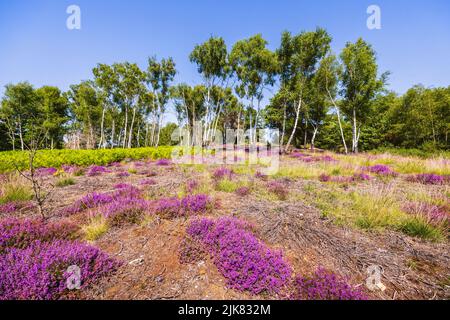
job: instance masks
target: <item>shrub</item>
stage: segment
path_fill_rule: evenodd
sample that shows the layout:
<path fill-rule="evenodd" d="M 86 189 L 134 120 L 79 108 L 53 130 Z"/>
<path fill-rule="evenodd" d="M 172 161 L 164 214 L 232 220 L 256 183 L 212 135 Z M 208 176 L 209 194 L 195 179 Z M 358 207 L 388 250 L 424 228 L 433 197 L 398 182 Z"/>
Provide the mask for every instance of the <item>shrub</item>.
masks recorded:
<path fill-rule="evenodd" d="M 248 223 L 234 218 L 222 217 L 215 221 L 206 218 L 192 221 L 187 230 L 188 235 L 194 239 L 199 241 L 204 245 L 205 249 L 211 256 L 220 273 L 227 279 L 227 283 L 229 287 L 240 291 L 248 291 L 254 294 L 259 294 L 263 292 L 272 293 L 280 293 L 290 280 L 292 271 L 291 268 L 283 258 L 281 251 L 276 251 L 269 248 L 254 236 Z"/>
<path fill-rule="evenodd" d="M 213 202 L 209 196 L 202 194 L 195 195 L 189 195 L 181 199 L 175 197 L 173 198 L 165 198 L 157 200 L 153 205 L 153 212 L 156 214 L 161 215 L 168 218 L 171 218 L 193 214 L 197 214 L 206 212 L 214 206 Z"/>
<path fill-rule="evenodd" d="M 57 169 L 52 167 L 48 167 L 50 168 L 39 168 L 35 170 L 35 175 L 43 177 L 45 176 L 49 176 L 53 175 L 57 173 Z"/>
<path fill-rule="evenodd" d="M 272 181 L 267 184 L 268 191 L 274 194 L 281 200 L 285 200 L 287 197 L 289 193 L 289 192 L 283 183 L 282 183 L 278 181 Z"/>
<path fill-rule="evenodd" d="M 168 159 L 159 159 L 156 163 L 157 166 L 167 166 L 171 165 L 171 161 Z"/>
<path fill-rule="evenodd" d="M 25 248 L 33 242 L 33 241 L 38 240 L 42 242 L 49 242 L 58 239 L 75 239 L 78 229 L 76 225 L 66 222 L 50 223 L 46 223 L 41 220 L 7 218 L 0 221 L 0 254 L 5 250 L 9 248 Z"/>
<path fill-rule="evenodd" d="M 250 188 L 245 186 L 241 187 L 238 187 L 240 188 L 236 189 L 235 193 L 239 196 L 243 197 L 249 195 L 250 193 Z"/>
<path fill-rule="evenodd" d="M 13 202 L 9 202 L 4 204 L 0 204 L 0 213 L 5 214 L 7 214 L 15 212 L 19 210 L 27 209 L 31 209 L 35 206 L 33 202 L 27 201 L 17 201 Z"/>
<path fill-rule="evenodd" d="M 448 222 L 449 216 L 449 208 L 445 206 L 441 206 L 433 205 L 428 203 L 420 202 L 406 202 L 402 207 L 403 211 L 409 214 L 421 217 L 425 219 L 430 223 L 436 225 L 441 225 Z"/>
<path fill-rule="evenodd" d="M 217 169 L 213 172 L 213 179 L 218 180 L 224 179 L 226 178 L 231 179 L 233 174 L 233 171 L 227 168 L 222 167 Z"/>
<path fill-rule="evenodd" d="M 355 289 L 343 279 L 331 272 L 329 272 L 322 268 L 318 268 L 312 277 L 304 277 L 300 276 L 296 278 L 294 285 L 295 291 L 291 298 L 295 300 L 366 300 L 367 298 L 365 294 L 361 290 Z"/>
<path fill-rule="evenodd" d="M 62 210 L 62 215 L 70 215 L 82 212 L 83 210 L 94 208 L 104 204 L 110 203 L 114 199 L 112 195 L 104 193 L 94 193 L 85 196 L 70 206 Z"/>
<path fill-rule="evenodd" d="M 138 199 L 131 197 L 119 197 L 109 204 L 104 206 L 100 207 L 97 213 L 100 213 L 106 220 L 107 218 L 109 224 L 115 226 L 119 225 L 123 223 L 135 223 L 139 222 L 145 212 L 149 211 L 149 202 L 143 199 Z"/>
<path fill-rule="evenodd" d="M 139 184 L 145 186 L 152 185 L 156 185 L 157 183 L 157 181 L 153 179 L 144 179 L 139 181 Z"/>
<path fill-rule="evenodd" d="M 415 182 L 427 185 L 441 185 L 445 183 L 447 177 L 435 174 L 418 174 L 413 176 L 408 177 L 408 181 Z"/>
<path fill-rule="evenodd" d="M 89 166 L 87 173 L 88 176 L 97 176 L 102 174 L 103 173 L 111 172 L 106 168 L 107 167 L 94 165 L 90 167 Z"/>
<path fill-rule="evenodd" d="M 121 172 L 116 173 L 116 177 L 129 177 L 130 175 L 130 173 L 125 171 Z"/>
<path fill-rule="evenodd" d="M 6 300 L 13 299 L 27 299 L 46 300 L 60 298 L 67 290 L 67 280 L 73 274 L 67 271 L 70 266 L 76 266 L 80 268 L 81 278 L 81 287 L 84 288 L 100 278 L 115 270 L 121 264 L 96 248 L 82 243 L 57 240 L 50 243 L 35 241 L 28 247 L 24 249 L 12 248 L 5 254 L 0 256 L 0 299 Z"/>
<path fill-rule="evenodd" d="M 390 167 L 386 165 L 378 164 L 379 165 L 369 166 L 364 169 L 366 170 L 377 175 L 388 176 L 393 176 L 397 175 Z"/>

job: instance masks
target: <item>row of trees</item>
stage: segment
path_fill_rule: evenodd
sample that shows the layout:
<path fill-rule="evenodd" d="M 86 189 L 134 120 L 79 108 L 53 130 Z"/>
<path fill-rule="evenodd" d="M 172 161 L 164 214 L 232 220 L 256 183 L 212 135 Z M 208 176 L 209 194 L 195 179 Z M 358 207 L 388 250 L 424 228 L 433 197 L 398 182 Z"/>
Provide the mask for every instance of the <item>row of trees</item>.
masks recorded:
<path fill-rule="evenodd" d="M 62 92 L 58 88 L 46 86 L 36 89 L 26 82 L 7 86 L 0 107 L 0 136 L 4 135 L 0 145 L 2 149 L 23 149 L 25 141 L 35 127 L 45 130 L 45 148 L 100 148 L 152 146 L 171 143 L 170 134 L 178 125 L 192 132 L 187 143 L 194 145 L 209 145 L 219 130 L 224 133 L 228 129 L 249 130 L 249 142 L 256 142 L 256 129 L 264 127 L 280 128 L 282 147 L 286 150 L 294 146 L 314 146 L 346 152 L 393 146 L 408 147 L 449 148 L 448 133 L 450 129 L 450 88 L 424 88 L 417 85 L 401 97 L 386 89 L 388 73 L 380 74 L 374 49 L 362 39 L 347 44 L 337 57 L 331 50 L 331 37 L 326 30 L 319 28 L 314 31 L 292 34 L 286 31 L 282 34 L 280 47 L 273 51 L 269 50 L 267 41 L 258 35 L 236 42 L 229 51 L 222 37 L 212 37 L 204 43 L 196 46 L 190 55 L 190 61 L 195 64 L 202 80 L 200 84 L 193 86 L 184 83 L 173 85 L 177 70 L 172 58 L 159 60 L 154 57 L 148 59 L 148 64 L 144 70 L 132 63 L 98 64 L 93 70 L 93 79 L 71 86 L 69 92 Z M 176 113 L 178 123 L 163 127 L 164 116 L 170 109 Z M 200 125 L 202 131 L 199 136 L 192 131 Z"/>

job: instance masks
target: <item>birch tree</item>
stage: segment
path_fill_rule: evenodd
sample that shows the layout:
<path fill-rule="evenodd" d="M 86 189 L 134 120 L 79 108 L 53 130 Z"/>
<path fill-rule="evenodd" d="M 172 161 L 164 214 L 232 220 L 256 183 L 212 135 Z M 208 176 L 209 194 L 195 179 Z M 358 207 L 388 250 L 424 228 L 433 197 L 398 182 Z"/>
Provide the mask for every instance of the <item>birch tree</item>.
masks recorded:
<path fill-rule="evenodd" d="M 342 105 L 342 110 L 352 122 L 352 152 L 358 153 L 358 146 L 360 138 L 361 129 L 370 113 L 371 104 L 377 93 L 381 91 L 387 79 L 388 73 L 385 73 L 378 78 L 378 66 L 376 60 L 376 54 L 371 45 L 360 38 L 354 43 L 347 43 L 340 56 L 342 63 L 342 68 L 341 79 L 342 85 L 340 94 L 343 98 Z"/>

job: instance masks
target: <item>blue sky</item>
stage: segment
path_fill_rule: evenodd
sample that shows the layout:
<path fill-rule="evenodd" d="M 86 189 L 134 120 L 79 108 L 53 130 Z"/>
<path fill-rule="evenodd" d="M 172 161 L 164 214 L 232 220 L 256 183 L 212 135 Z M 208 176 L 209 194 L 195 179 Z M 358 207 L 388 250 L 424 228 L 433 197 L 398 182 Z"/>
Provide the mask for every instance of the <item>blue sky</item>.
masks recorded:
<path fill-rule="evenodd" d="M 27 80 L 36 86 L 47 84 L 58 86 L 65 90 L 72 84 L 91 77 L 91 70 L 98 63 L 110 63 L 124 61 L 137 62 L 141 67 L 145 67 L 147 58 L 153 55 L 160 57 L 172 56 L 176 61 L 178 71 L 177 82 L 200 83 L 195 67 L 187 59 L 195 44 L 203 42 L 211 35 L 223 36 L 229 47 L 238 40 L 260 32 L 269 42 L 269 46 L 274 49 L 278 46 L 281 32 L 287 30 L 294 32 L 314 29 L 317 25 L 326 28 L 333 37 L 333 49 L 337 54 L 348 41 L 354 41 L 360 36 L 372 44 L 377 51 L 381 71 L 391 70 L 390 88 L 402 94 L 414 84 L 421 83 L 427 86 L 450 86 L 450 0 L 373 0 L 369 1 L 361 0 L 280 0 L 276 1 L 254 0 L 146 0 L 0 0 L 0 97 L 5 84 Z M 69 31 L 66 27 L 66 7 L 76 3 L 81 9 L 82 29 Z M 367 7 L 372 4 L 380 6 L 382 14 L 382 30 L 370 30 L 366 27 Z"/>

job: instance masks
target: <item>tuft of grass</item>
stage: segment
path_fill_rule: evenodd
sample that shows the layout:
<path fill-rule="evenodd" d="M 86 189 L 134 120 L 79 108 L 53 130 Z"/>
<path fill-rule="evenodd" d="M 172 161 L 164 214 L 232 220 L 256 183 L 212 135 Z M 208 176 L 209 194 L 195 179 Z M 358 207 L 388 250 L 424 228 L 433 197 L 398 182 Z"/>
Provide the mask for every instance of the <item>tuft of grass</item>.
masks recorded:
<path fill-rule="evenodd" d="M 239 185 L 237 182 L 227 179 L 223 179 L 219 181 L 218 181 L 216 185 L 216 190 L 224 192 L 231 193 L 235 192 L 239 187 Z"/>
<path fill-rule="evenodd" d="M 130 168 L 129 170 L 128 168 L 128 173 L 132 174 L 136 174 L 137 172 L 138 171 L 134 168 Z"/>
<path fill-rule="evenodd" d="M 62 178 L 57 181 L 56 184 L 57 187 L 63 187 L 76 184 L 74 179 L 69 177 L 70 178 Z"/>
<path fill-rule="evenodd" d="M 395 199 L 390 195 L 386 192 L 376 192 L 367 194 L 353 193 L 353 210 L 357 213 L 355 221 L 355 225 L 363 229 L 376 229 L 391 228 L 395 229 L 402 224 L 402 222 L 406 215 L 398 206 Z"/>
<path fill-rule="evenodd" d="M 0 204 L 9 203 L 7 202 L 26 201 L 33 199 L 33 194 L 30 186 L 18 178 L 17 180 L 10 180 L 0 187 Z"/>
<path fill-rule="evenodd" d="M 99 215 L 99 216 L 92 217 L 89 224 L 82 227 L 82 231 L 84 232 L 84 236 L 86 240 L 90 241 L 94 241 L 98 239 L 108 231 L 109 227 L 106 220 L 103 216 Z"/>
<path fill-rule="evenodd" d="M 433 226 L 423 219 L 417 216 L 405 220 L 403 224 L 398 228 L 404 233 L 411 236 L 433 241 L 442 241 L 445 237 L 439 228 Z"/>

